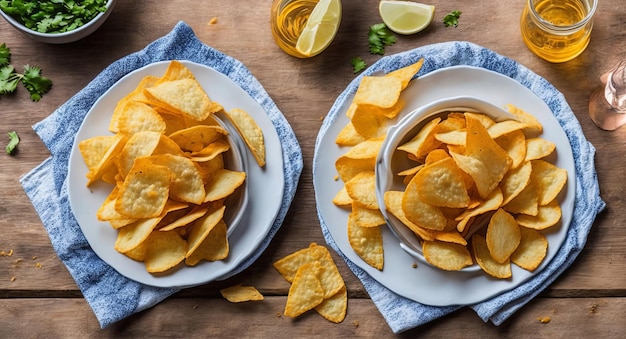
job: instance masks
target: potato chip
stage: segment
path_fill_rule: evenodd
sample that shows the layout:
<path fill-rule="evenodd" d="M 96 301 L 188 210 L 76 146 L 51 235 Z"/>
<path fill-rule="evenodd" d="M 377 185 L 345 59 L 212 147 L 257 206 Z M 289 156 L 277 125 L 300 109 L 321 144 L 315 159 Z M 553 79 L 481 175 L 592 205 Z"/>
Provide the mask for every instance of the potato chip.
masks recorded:
<path fill-rule="evenodd" d="M 348 194 L 344 184 L 341 190 L 337 193 L 333 199 L 333 204 L 337 205 L 338 206 L 351 206 L 353 201 Z"/>
<path fill-rule="evenodd" d="M 119 117 L 117 126 L 120 133 L 130 135 L 142 131 L 151 131 L 160 133 L 164 133 L 166 129 L 166 124 L 162 117 L 149 105 L 135 101 L 129 101 L 122 107 L 122 111 Z"/>
<path fill-rule="evenodd" d="M 340 179 L 345 183 L 350 180 L 358 174 L 362 172 L 370 171 L 374 171 L 376 158 L 353 159 L 343 155 L 336 159 L 335 166 L 338 173 Z"/>
<path fill-rule="evenodd" d="M 310 262 L 302 265 L 298 270 L 293 280 L 293 282 L 289 290 L 286 304 L 284 314 L 292 318 L 297 317 L 305 312 L 314 308 L 322 303 L 324 299 L 324 292 L 317 276 L 318 271 L 322 269 L 319 262 Z"/>
<path fill-rule="evenodd" d="M 213 104 L 211 100 L 198 82 L 194 79 L 182 79 L 162 82 L 152 87 L 146 88 L 144 93 L 153 105 L 166 109 L 170 111 L 182 114 L 194 120 L 200 121 L 221 110 L 221 106 L 216 108 Z"/>
<path fill-rule="evenodd" d="M 553 153 L 557 146 L 552 142 L 538 137 L 536 138 L 530 138 L 526 140 L 526 153 L 525 160 L 528 161 L 533 160 L 540 159 L 544 158 Z"/>
<path fill-rule="evenodd" d="M 536 216 L 527 215 L 521 214 L 516 217 L 516 219 L 519 225 L 537 230 L 542 230 L 551 227 L 555 225 L 560 221 L 562 214 L 561 208 L 557 200 L 554 200 L 549 203 L 538 207 L 538 212 Z"/>
<path fill-rule="evenodd" d="M 394 190 L 385 192 L 384 197 L 386 211 L 387 210 L 418 236 L 424 240 L 435 240 L 435 232 L 421 227 L 415 224 L 407 219 L 402 208 L 402 199 L 405 192 L 399 191 L 392 191 Z"/>
<path fill-rule="evenodd" d="M 489 252 L 492 258 L 497 262 L 501 264 L 508 260 L 519 244 L 521 239 L 520 228 L 514 217 L 502 209 L 498 209 L 491 218 L 487 228 L 486 237 L 486 241 Z"/>
<path fill-rule="evenodd" d="M 220 220 L 217 225 L 214 226 L 207 236 L 193 252 L 185 259 L 185 263 L 190 266 L 196 266 L 201 260 L 214 261 L 222 260 L 227 258 L 230 250 L 227 235 L 227 224 L 222 220 Z"/>
<path fill-rule="evenodd" d="M 225 211 L 225 206 L 220 204 L 216 204 L 209 207 L 209 208 L 204 215 L 192 224 L 188 239 L 189 246 L 185 257 L 190 257 L 193 253 L 207 237 L 214 227 L 221 222 Z"/>
<path fill-rule="evenodd" d="M 498 188 L 496 188 L 487 199 L 480 202 L 477 206 L 473 208 L 467 209 L 455 218 L 458 222 L 459 221 L 465 220 L 463 224 L 459 223 L 457 226 L 457 229 L 460 233 L 464 231 L 463 225 L 464 225 L 468 222 L 470 218 L 478 216 L 488 212 L 497 210 L 501 205 L 503 198 L 502 191 Z"/>
<path fill-rule="evenodd" d="M 384 254 L 382 234 L 380 227 L 361 227 L 356 224 L 353 216 L 349 215 L 348 218 L 348 239 L 351 246 L 360 258 L 364 260 L 367 264 L 379 270 L 383 270 L 384 260 Z"/>
<path fill-rule="evenodd" d="M 466 240 L 459 232 L 455 231 L 443 231 L 441 232 L 434 232 L 434 240 L 437 240 L 443 242 L 447 242 L 459 244 L 463 246 L 467 246 L 467 242 Z"/>
<path fill-rule="evenodd" d="M 358 104 L 364 104 L 371 105 L 383 108 L 388 108 L 394 106 L 397 102 L 400 96 L 402 90 L 403 82 L 399 77 L 391 76 L 363 76 L 354 97 L 354 102 Z"/>
<path fill-rule="evenodd" d="M 330 321 L 334 323 L 338 323 L 342 322 L 345 318 L 347 309 L 347 289 L 344 285 L 339 291 L 329 298 L 325 299 L 322 303 L 315 307 L 315 309 L 321 316 Z"/>
<path fill-rule="evenodd" d="M 502 206 L 507 204 L 521 193 L 531 180 L 532 167 L 531 163 L 527 161 L 522 165 L 516 168 L 511 169 L 505 176 L 501 182 L 500 185 L 503 195 Z"/>
<path fill-rule="evenodd" d="M 423 244 L 422 249 L 425 259 L 432 265 L 446 271 L 456 271 L 473 264 L 471 255 L 467 248 L 463 245 L 449 242 L 433 241 L 424 241 Z"/>
<path fill-rule="evenodd" d="M 520 227 L 521 238 L 519 246 L 517 248 L 510 258 L 513 263 L 522 268 L 529 271 L 534 271 L 541 263 L 547 254 L 548 242 L 547 238 L 540 232 L 536 230 L 524 227 Z"/>
<path fill-rule="evenodd" d="M 210 202 L 226 198 L 227 197 L 234 193 L 237 188 L 241 187 L 246 179 L 246 173 L 224 169 L 220 169 L 214 173 L 210 180 L 205 185 L 205 190 L 206 194 L 204 202 Z"/>
<path fill-rule="evenodd" d="M 431 230 L 440 231 L 446 228 L 447 222 L 446 218 L 440 208 L 426 203 L 421 198 L 417 180 L 414 176 L 407 186 L 402 199 L 402 209 L 406 218 L 417 226 Z"/>
<path fill-rule="evenodd" d="M 428 153 L 424 161 L 424 165 L 429 165 L 434 163 L 440 160 L 446 159 L 451 157 L 446 150 L 442 149 L 435 149 Z"/>
<path fill-rule="evenodd" d="M 142 241 L 139 245 L 132 249 L 124 253 L 124 255 L 136 261 L 143 262 L 145 261 L 145 256 L 147 248 L 147 241 Z"/>
<path fill-rule="evenodd" d="M 520 129 L 516 131 L 512 132 L 501 136 L 496 139 L 497 144 L 502 147 L 502 149 L 506 151 L 512 161 L 511 168 L 516 168 L 521 165 L 525 161 L 527 149 L 525 135 Z"/>
<path fill-rule="evenodd" d="M 156 76 L 150 75 L 145 75 L 141 80 L 134 90 L 126 95 L 125 97 L 118 101 L 114 109 L 112 117 L 109 123 L 109 130 L 114 133 L 119 132 L 118 123 L 123 110 L 126 103 L 130 101 L 134 101 L 144 103 L 148 102 L 144 94 L 143 95 L 143 90 L 148 87 L 152 86 L 160 79 Z"/>
<path fill-rule="evenodd" d="M 451 157 L 447 157 L 426 166 L 416 174 L 413 180 L 415 181 L 414 185 L 417 190 L 421 201 L 432 206 L 460 208 L 468 206 L 470 199 L 467 191 L 462 172 Z"/>
<path fill-rule="evenodd" d="M 108 171 L 110 167 L 114 165 L 115 159 L 120 153 L 128 140 L 126 136 L 117 134 L 111 141 L 111 144 L 100 160 L 87 174 L 88 181 L 87 182 L 87 186 L 89 186 L 102 177 L 102 175 Z"/>
<path fill-rule="evenodd" d="M 370 209 L 356 202 L 352 202 L 352 208 L 351 212 L 353 215 L 354 221 L 358 226 L 363 227 L 374 227 L 386 224 L 386 222 L 382 214 L 379 209 Z"/>
<path fill-rule="evenodd" d="M 191 152 L 195 152 L 199 151 L 228 134 L 228 131 L 220 126 L 197 125 L 177 131 L 168 136 L 184 151 Z"/>
<path fill-rule="evenodd" d="M 366 138 L 371 138 L 378 137 L 384 134 L 384 127 L 388 119 L 376 106 L 364 104 L 356 104 L 351 121 L 356 132 Z"/>
<path fill-rule="evenodd" d="M 150 131 L 142 131 L 132 135 L 125 144 L 118 157 L 116 163 L 119 171 L 124 178 L 127 175 L 133 165 L 136 158 L 152 155 L 161 140 L 161 133 Z"/>
<path fill-rule="evenodd" d="M 485 114 L 476 112 L 464 112 L 463 115 L 466 120 L 468 116 L 469 117 L 479 121 L 486 129 L 488 129 L 497 123 L 489 116 Z"/>
<path fill-rule="evenodd" d="M 488 133 L 492 139 L 496 139 L 507 134 L 515 132 L 521 132 L 526 125 L 517 121 L 513 120 L 505 120 L 496 123 L 487 129 Z"/>
<path fill-rule="evenodd" d="M 547 204 L 555 199 L 567 182 L 567 171 L 543 160 L 532 160 L 532 174 L 536 181 L 539 196 L 538 205 L 543 205 Z"/>
<path fill-rule="evenodd" d="M 164 272 L 176 266 L 184 260 L 187 249 L 187 242 L 175 231 L 169 231 L 167 232 L 152 232 L 146 241 L 147 241 L 145 256 L 145 260 L 146 270 L 151 273 L 157 273 Z"/>
<path fill-rule="evenodd" d="M 503 207 L 506 211 L 514 214 L 537 215 L 538 211 L 538 195 L 537 186 L 535 182 L 536 179 L 533 177 L 531 172 L 531 177 L 525 188 L 514 197 L 506 204 L 503 204 Z"/>
<path fill-rule="evenodd" d="M 372 171 L 365 171 L 359 173 L 345 183 L 346 190 L 350 198 L 355 202 L 369 209 L 378 209 L 378 205 L 376 197 L 375 180 L 375 173 Z"/>
<path fill-rule="evenodd" d="M 120 189 L 115 204 L 115 208 L 117 212 L 131 218 L 150 218 L 159 216 L 169 198 L 170 182 L 173 173 L 165 166 L 154 165 L 144 162 L 134 164 Z"/>
<path fill-rule="evenodd" d="M 354 126 L 351 122 L 348 122 L 342 129 L 338 134 L 335 141 L 337 145 L 342 146 L 354 146 L 366 140 L 366 138 L 357 132 Z"/>
<path fill-rule="evenodd" d="M 230 145 L 227 141 L 223 140 L 217 140 L 201 150 L 197 152 L 194 152 L 189 155 L 189 159 L 195 162 L 205 162 L 211 160 L 230 149 Z"/>
<path fill-rule="evenodd" d="M 239 284 L 237 285 L 222 289 L 220 289 L 220 294 L 226 299 L 230 302 L 235 303 L 251 301 L 259 301 L 264 300 L 264 296 L 253 286 L 244 286 Z"/>
<path fill-rule="evenodd" d="M 511 104 L 507 104 L 506 108 L 508 112 L 515 116 L 516 120 L 525 124 L 525 129 L 535 132 L 543 132 L 543 127 L 539 121 L 532 115 L 517 107 Z"/>
<path fill-rule="evenodd" d="M 404 89 L 408 86 L 409 83 L 412 79 L 419 71 L 423 67 L 424 58 L 421 59 L 414 63 L 403 67 L 393 71 L 386 74 L 387 77 L 395 77 L 399 78 L 402 82 L 401 88 Z"/>
<path fill-rule="evenodd" d="M 171 154 L 156 154 L 143 159 L 155 165 L 165 166 L 174 174 L 170 186 L 170 190 L 169 194 L 175 199 L 183 202 L 187 202 L 197 204 L 204 202 L 205 196 L 204 183 L 199 171 L 191 160 L 185 157 Z"/>
<path fill-rule="evenodd" d="M 263 132 L 249 113 L 241 109 L 232 109 L 226 114 L 236 128 L 251 151 L 260 168 L 265 166 L 265 148 Z"/>
<path fill-rule="evenodd" d="M 423 159 L 431 151 L 437 148 L 442 143 L 435 139 L 435 133 L 437 125 L 441 120 L 440 118 L 435 118 L 430 121 L 423 127 L 420 130 L 411 140 L 399 146 L 398 149 L 413 155 L 418 159 Z"/>
<path fill-rule="evenodd" d="M 207 206 L 199 205 L 182 212 L 181 215 L 175 215 L 174 219 L 164 224 L 162 219 L 159 231 L 169 231 L 181 227 L 186 226 L 190 224 L 196 220 L 205 216 L 210 207 Z"/>
<path fill-rule="evenodd" d="M 121 253 L 126 253 L 134 249 L 147 239 L 161 219 L 160 216 L 156 218 L 151 218 L 141 219 L 119 229 L 117 237 L 114 246 L 115 250 Z"/>
<path fill-rule="evenodd" d="M 342 157 L 353 159 L 376 159 L 383 142 L 383 138 L 370 138 L 350 148 Z"/>
<path fill-rule="evenodd" d="M 501 279 L 507 279 L 511 277 L 512 273 L 510 259 L 507 258 L 504 263 L 500 263 L 493 259 L 490 254 L 485 237 L 475 234 L 471 238 L 472 247 L 475 259 L 484 272 L 493 277 Z"/>
<path fill-rule="evenodd" d="M 189 79 L 195 79 L 194 75 L 185 65 L 180 62 L 176 60 L 171 60 L 169 63 L 167 68 L 162 77 L 158 79 L 157 83 L 161 83 L 174 80 Z"/>
<path fill-rule="evenodd" d="M 96 168 L 109 150 L 116 142 L 119 142 L 120 136 L 114 135 L 110 135 L 108 136 L 97 136 L 83 140 L 78 143 L 78 148 L 87 167 L 90 172 Z"/>

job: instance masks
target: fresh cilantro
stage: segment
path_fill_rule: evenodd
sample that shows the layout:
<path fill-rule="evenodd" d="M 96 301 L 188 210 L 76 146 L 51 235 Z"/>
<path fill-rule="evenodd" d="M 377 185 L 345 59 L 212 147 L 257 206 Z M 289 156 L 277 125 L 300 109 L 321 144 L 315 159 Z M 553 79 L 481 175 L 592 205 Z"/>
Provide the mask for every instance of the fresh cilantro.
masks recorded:
<path fill-rule="evenodd" d="M 461 12 L 457 10 L 458 11 L 453 11 L 444 16 L 443 21 L 444 25 L 447 27 L 452 26 L 457 27 L 458 25 L 458 19 L 460 18 Z"/>
<path fill-rule="evenodd" d="M 379 23 L 371 26 L 369 30 L 368 36 L 369 46 L 369 51 L 373 54 L 384 55 L 385 47 L 393 45 L 396 41 L 395 37 L 387 27 L 384 23 Z"/>
<path fill-rule="evenodd" d="M 350 61 L 351 64 L 353 68 L 353 73 L 355 74 L 361 71 L 366 68 L 367 64 L 366 63 L 362 58 L 357 56 L 358 57 L 353 57 Z"/>
<path fill-rule="evenodd" d="M 41 33 L 60 33 L 70 31 L 84 25 L 93 19 L 100 13 L 105 11 L 107 0 L 60 0 L 38 1 L 10 0 L 0 0 L 0 10 L 11 16 L 23 24 L 28 28 Z"/>
<path fill-rule="evenodd" d="M 20 141 L 19 137 L 15 131 L 12 131 L 8 133 L 9 141 L 8 145 L 7 143 L 6 150 L 7 154 L 12 155 Z"/>
<path fill-rule="evenodd" d="M 41 99 L 42 95 L 48 92 L 52 85 L 52 81 L 49 79 L 41 75 L 41 69 L 36 66 L 25 65 L 23 74 L 17 73 L 14 67 L 9 64 L 10 58 L 10 49 L 3 43 L 0 47 L 0 95 L 12 93 L 16 90 L 18 83 L 21 81 L 25 88 L 29 91 L 31 100 L 34 101 L 38 101 Z"/>

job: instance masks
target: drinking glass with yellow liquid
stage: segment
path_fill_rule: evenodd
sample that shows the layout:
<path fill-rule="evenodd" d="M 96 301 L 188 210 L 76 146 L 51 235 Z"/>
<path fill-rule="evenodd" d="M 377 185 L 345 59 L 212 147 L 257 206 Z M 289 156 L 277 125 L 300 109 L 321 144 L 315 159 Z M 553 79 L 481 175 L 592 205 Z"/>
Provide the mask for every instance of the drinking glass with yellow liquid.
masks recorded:
<path fill-rule="evenodd" d="M 593 18 L 597 5 L 598 0 L 528 0 L 522 13 L 521 22 L 521 35 L 527 47 L 534 53 L 547 61 L 557 63 L 571 60 L 583 52 L 588 45 L 593 24 Z"/>
<path fill-rule="evenodd" d="M 332 41 L 338 29 L 341 17 L 341 0 L 274 0 L 271 11 L 271 29 L 276 44 L 285 52 L 295 57 L 306 58 L 314 56 L 322 52 Z"/>

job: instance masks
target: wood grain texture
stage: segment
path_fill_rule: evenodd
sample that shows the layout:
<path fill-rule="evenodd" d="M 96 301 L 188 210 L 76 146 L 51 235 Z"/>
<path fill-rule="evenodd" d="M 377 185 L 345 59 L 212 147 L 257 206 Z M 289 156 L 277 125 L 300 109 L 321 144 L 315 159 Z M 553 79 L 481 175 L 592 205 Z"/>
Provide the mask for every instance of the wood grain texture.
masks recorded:
<path fill-rule="evenodd" d="M 289 286 L 271 265 L 274 261 L 313 242 L 325 244 L 317 217 L 312 179 L 312 162 L 317 131 L 337 96 L 355 76 L 349 64 L 350 57 L 360 56 L 370 65 L 381 57 L 368 53 L 367 32 L 370 25 L 381 22 L 376 1 L 343 1 L 343 16 L 339 32 L 330 47 L 319 56 L 304 60 L 293 58 L 279 50 L 274 43 L 269 28 L 270 1 L 243 0 L 231 1 L 194 1 L 118 0 L 116 8 L 106 23 L 89 38 L 66 45 L 46 45 L 31 40 L 15 31 L 5 21 L 0 22 L 0 41 L 11 48 L 13 64 L 20 68 L 23 64 L 41 65 L 45 76 L 53 80 L 54 88 L 39 102 L 31 102 L 25 89 L 20 87 L 14 95 L 0 97 L 0 141 L 8 131 L 16 130 L 22 139 L 17 155 L 0 154 L 0 250 L 13 255 L 0 255 L 0 337 L 133 337 L 137 336 L 194 337 L 255 337 L 344 336 L 389 337 L 394 336 L 358 280 L 334 252 L 334 258 L 348 286 L 350 300 L 347 318 L 342 324 L 332 324 L 313 313 L 294 320 L 281 316 Z M 228 280 L 184 290 L 152 308 L 102 330 L 65 267 L 56 255 L 43 226 L 19 183 L 19 178 L 48 157 L 49 153 L 31 126 L 46 117 L 91 81 L 113 61 L 140 50 L 154 40 L 166 34 L 181 20 L 189 24 L 203 42 L 241 61 L 257 77 L 294 129 L 303 151 L 304 167 L 297 195 L 281 229 L 258 261 L 244 272 Z M 401 335 L 408 337 L 613 337 L 621 335 L 626 304 L 626 223 L 621 213 L 626 209 L 623 178 L 626 149 L 626 131 L 605 132 L 596 127 L 588 117 L 588 97 L 599 84 L 599 76 L 620 60 L 626 58 L 626 4 L 620 1 L 600 1 L 589 47 L 580 57 L 563 64 L 552 64 L 539 59 L 526 49 L 519 34 L 519 19 L 524 1 L 511 2 L 479 0 L 465 2 L 429 1 L 436 6 L 435 19 L 426 30 L 412 36 L 397 36 L 398 42 L 386 50 L 390 54 L 433 43 L 462 40 L 478 44 L 517 61 L 549 81 L 564 95 L 578 119 L 587 138 L 597 149 L 595 161 L 602 195 L 608 206 L 597 218 L 584 249 L 576 261 L 552 286 L 499 327 L 484 322 L 468 308 Z M 255 285 L 267 298 L 259 303 L 229 304 L 219 296 L 218 289 L 238 283 Z M 440 20 L 451 10 L 462 10 L 459 27 L 444 27 Z M 550 316 L 551 323 L 541 324 L 536 318 Z M 209 25 L 211 18 L 217 18 L 217 24 Z"/>

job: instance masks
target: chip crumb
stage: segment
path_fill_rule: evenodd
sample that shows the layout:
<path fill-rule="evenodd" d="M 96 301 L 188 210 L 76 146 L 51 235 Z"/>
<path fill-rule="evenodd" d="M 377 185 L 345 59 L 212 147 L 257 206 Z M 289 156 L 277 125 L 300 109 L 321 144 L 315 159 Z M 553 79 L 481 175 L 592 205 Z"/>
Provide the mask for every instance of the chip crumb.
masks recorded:
<path fill-rule="evenodd" d="M 36 260 L 37 258 L 37 256 L 32 256 L 32 260 Z"/>
<path fill-rule="evenodd" d="M 21 258 L 17 258 L 15 261 L 15 264 L 17 265 L 23 260 Z"/>
<path fill-rule="evenodd" d="M 417 263 L 413 263 L 412 265 L 412 269 L 413 267 L 414 269 L 418 267 Z"/>
<path fill-rule="evenodd" d="M 594 303 L 594 305 L 593 303 L 590 307 L 590 313 L 596 313 L 598 305 Z"/>
<path fill-rule="evenodd" d="M 44 266 L 40 263 L 36 263 L 35 266 L 35 267 L 40 269 L 41 268 Z"/>
<path fill-rule="evenodd" d="M 325 117 L 326 116 L 320 116 L 319 119 L 321 121 L 323 121 Z"/>
<path fill-rule="evenodd" d="M 214 25 L 218 23 L 218 18 L 216 17 L 214 17 L 210 19 L 209 24 L 210 25 Z"/>
<path fill-rule="evenodd" d="M 357 321 L 353 321 L 353 324 L 355 328 L 358 327 L 359 327 L 359 322 Z"/>
<path fill-rule="evenodd" d="M 548 316 L 543 316 L 545 317 L 538 317 L 537 319 L 540 323 L 545 324 L 549 323 L 551 320 L 552 319 Z"/>
<path fill-rule="evenodd" d="M 10 279 L 11 282 L 14 282 L 16 279 L 15 275 L 14 277 L 13 275 Z"/>
<path fill-rule="evenodd" d="M 13 249 L 10 249 L 9 252 L 7 252 L 4 250 L 0 251 L 0 256 L 7 257 L 11 257 L 13 254 Z"/>
<path fill-rule="evenodd" d="M 337 174 L 334 178 L 334 181 L 338 181 L 339 177 Z"/>
<path fill-rule="evenodd" d="M 277 318 L 281 318 L 282 317 L 282 313 L 281 312 L 277 312 L 276 314 Z"/>

